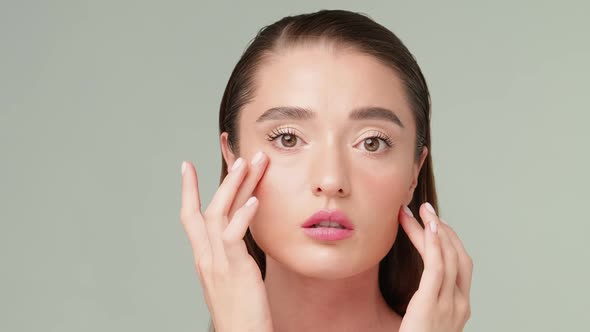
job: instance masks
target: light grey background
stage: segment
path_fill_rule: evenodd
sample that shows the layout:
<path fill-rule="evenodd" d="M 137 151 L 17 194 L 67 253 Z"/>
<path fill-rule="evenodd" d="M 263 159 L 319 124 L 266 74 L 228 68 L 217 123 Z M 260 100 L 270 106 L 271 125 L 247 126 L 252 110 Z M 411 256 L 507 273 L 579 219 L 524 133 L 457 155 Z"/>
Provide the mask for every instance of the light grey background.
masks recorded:
<path fill-rule="evenodd" d="M 260 28 L 288 15 L 327 9 L 345 9 L 364 12 L 395 32 L 416 56 L 429 84 L 433 100 L 432 149 L 442 214 L 459 233 L 475 262 L 472 290 L 472 316 L 465 331 L 581 331 L 589 326 L 589 310 L 588 187 L 589 108 L 587 98 L 590 51 L 589 2 L 496 1 L 492 2 L 328 1 L 290 2 L 108 1 L 0 1 L 0 331 L 205 331 L 209 317 L 194 268 L 189 244 L 179 221 L 181 160 L 193 160 L 200 174 L 203 203 L 207 205 L 217 187 L 220 161 L 217 127 L 218 105 L 230 72 L 248 43 Z"/>

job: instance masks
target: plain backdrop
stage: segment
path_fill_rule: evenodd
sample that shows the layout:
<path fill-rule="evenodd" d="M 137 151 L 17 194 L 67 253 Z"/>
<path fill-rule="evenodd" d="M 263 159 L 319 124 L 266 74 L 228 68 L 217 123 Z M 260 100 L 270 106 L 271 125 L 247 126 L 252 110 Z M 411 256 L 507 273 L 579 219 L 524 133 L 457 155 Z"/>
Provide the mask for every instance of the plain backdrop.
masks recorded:
<path fill-rule="evenodd" d="M 432 152 L 440 202 L 440 213 L 458 233 L 473 258 L 472 316 L 464 331 L 582 331 L 590 325 L 588 224 L 589 110 L 587 99 L 590 51 L 590 5 L 583 1 L 471 1 L 467 2 L 365 1 L 3 1 L 0 7 L 0 331 L 205 331 L 209 316 L 194 267 L 190 247 L 179 220 L 180 196 L 180 163 L 185 159 L 195 163 L 199 172 L 203 206 L 209 202 L 218 185 L 220 160 L 217 119 L 220 100 L 230 73 L 245 48 L 259 29 L 285 16 L 325 9 L 345 9 L 365 13 L 397 34 L 416 57 L 429 85 L 433 102 Z"/>

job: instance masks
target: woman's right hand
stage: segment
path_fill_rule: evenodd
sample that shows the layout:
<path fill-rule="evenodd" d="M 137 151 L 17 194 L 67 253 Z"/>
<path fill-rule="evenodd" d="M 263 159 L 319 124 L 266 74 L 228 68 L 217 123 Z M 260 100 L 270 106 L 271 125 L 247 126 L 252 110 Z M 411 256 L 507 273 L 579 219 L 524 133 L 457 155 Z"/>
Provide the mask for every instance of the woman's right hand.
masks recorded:
<path fill-rule="evenodd" d="M 181 222 L 190 241 L 193 253 L 195 265 L 216 332 L 253 331 L 272 332 L 272 321 L 265 287 L 259 267 L 249 254 L 243 238 L 258 207 L 258 200 L 251 195 L 262 176 L 268 163 L 268 158 L 259 151 L 258 158 L 253 158 L 254 164 L 247 163 L 240 157 L 232 166 L 236 167 L 229 172 L 215 194 L 205 212 L 201 214 L 201 209 L 196 170 L 191 162 L 182 162 L 182 205 L 180 213 Z"/>

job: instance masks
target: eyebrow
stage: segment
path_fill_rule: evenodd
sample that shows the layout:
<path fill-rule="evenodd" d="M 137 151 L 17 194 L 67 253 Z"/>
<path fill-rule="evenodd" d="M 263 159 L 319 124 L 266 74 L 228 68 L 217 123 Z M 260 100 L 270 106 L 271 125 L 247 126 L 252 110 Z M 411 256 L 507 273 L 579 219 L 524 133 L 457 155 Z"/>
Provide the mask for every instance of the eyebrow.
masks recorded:
<path fill-rule="evenodd" d="M 293 120 L 308 120 L 316 118 L 316 113 L 310 110 L 301 107 L 285 106 L 273 107 L 264 112 L 255 122 L 260 122 L 274 120 L 292 119 Z M 352 110 L 349 115 L 349 119 L 354 120 L 384 120 L 395 124 L 403 128 L 405 128 L 398 116 L 391 110 L 381 107 L 368 106 L 370 107 L 362 107 Z"/>

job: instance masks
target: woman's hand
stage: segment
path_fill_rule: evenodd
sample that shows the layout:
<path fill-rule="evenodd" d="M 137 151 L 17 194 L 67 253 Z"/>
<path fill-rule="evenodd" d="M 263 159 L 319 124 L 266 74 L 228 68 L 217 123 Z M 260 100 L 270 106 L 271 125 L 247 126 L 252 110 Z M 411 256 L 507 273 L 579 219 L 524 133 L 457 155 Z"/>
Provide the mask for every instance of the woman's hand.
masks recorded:
<path fill-rule="evenodd" d="M 180 218 L 191 244 L 195 265 L 216 332 L 253 331 L 272 332 L 272 323 L 266 291 L 259 267 L 249 254 L 243 238 L 258 207 L 257 198 L 249 198 L 264 173 L 268 160 L 264 154 L 260 153 L 253 160 L 254 165 L 248 165 L 241 157 L 233 164 L 233 168 L 222 182 L 205 212 L 201 213 L 197 174 L 191 162 L 182 162 L 182 203 Z"/>
<path fill-rule="evenodd" d="M 424 262 L 424 269 L 418 289 L 410 300 L 407 310 L 398 332 L 457 332 L 462 331 L 471 314 L 470 305 L 470 293 L 473 265 L 472 260 L 465 250 L 457 235 L 443 220 L 438 217 L 430 204 L 426 203 L 421 205 L 419 212 L 425 225 L 424 229 L 415 218 L 405 213 L 400 213 L 400 223 L 412 242 L 419 252 Z"/>

